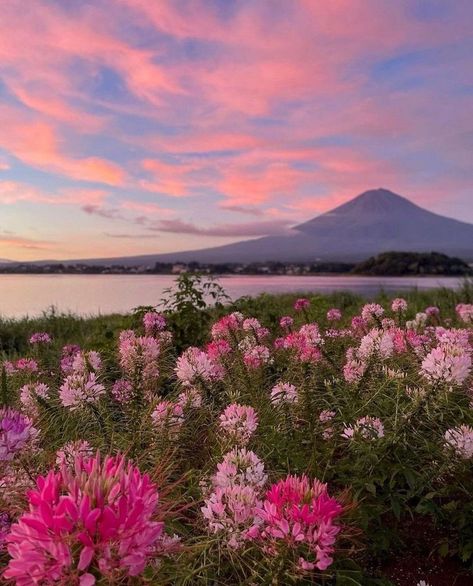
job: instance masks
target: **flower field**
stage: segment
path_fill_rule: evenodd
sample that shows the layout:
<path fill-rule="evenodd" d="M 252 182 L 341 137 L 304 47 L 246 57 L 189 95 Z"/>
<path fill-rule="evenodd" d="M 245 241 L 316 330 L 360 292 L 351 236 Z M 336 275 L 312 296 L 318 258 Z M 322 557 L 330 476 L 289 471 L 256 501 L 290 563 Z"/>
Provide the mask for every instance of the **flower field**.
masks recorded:
<path fill-rule="evenodd" d="M 367 303 L 341 295 L 336 306 L 317 296 L 269 304 L 268 298 L 209 309 L 194 283 L 182 283 L 186 294 L 176 293 L 160 311 L 145 307 L 119 322 L 124 328 L 107 329 L 104 317 L 95 348 L 83 330 L 76 341 L 73 330 L 57 334 L 57 317 L 42 321 L 46 331 L 32 330 L 27 322 L 3 347 L 0 419 L 0 569 L 4 584 L 77 584 L 312 584 L 363 585 L 473 584 L 473 367 L 473 305 L 468 288 L 446 303 L 421 307 L 408 296 Z"/>

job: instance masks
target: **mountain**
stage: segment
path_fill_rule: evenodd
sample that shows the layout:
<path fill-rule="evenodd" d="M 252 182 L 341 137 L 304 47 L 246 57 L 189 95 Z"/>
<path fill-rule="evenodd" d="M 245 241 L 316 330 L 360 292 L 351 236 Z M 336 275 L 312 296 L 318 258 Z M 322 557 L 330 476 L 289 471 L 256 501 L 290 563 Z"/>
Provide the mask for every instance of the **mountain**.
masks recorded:
<path fill-rule="evenodd" d="M 287 234 L 259 238 L 206 249 L 163 254 L 145 255 L 113 259 L 98 259 L 81 261 L 99 264 L 119 263 L 128 265 L 149 264 L 156 262 L 189 262 L 194 261 L 205 263 L 270 261 L 301 262 L 320 260 L 359 261 L 386 251 L 401 250 L 416 252 L 435 251 L 473 261 L 473 225 L 435 214 L 416 205 L 407 199 L 386 189 L 381 188 L 367 191 L 344 204 L 328 212 L 292 228 Z"/>

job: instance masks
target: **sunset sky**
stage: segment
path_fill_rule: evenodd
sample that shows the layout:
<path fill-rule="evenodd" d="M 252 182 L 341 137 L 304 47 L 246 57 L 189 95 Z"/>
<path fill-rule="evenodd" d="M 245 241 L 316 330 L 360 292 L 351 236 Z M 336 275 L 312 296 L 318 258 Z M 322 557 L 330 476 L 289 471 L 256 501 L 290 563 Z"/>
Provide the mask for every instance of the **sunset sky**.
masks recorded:
<path fill-rule="evenodd" d="M 473 223 L 473 2 L 469 0 L 86 0 L 4 0 L 0 7 L 0 259 L 80 258 L 161 252 L 205 247 L 282 231 L 342 203 L 368 188 L 387 187 L 438 213 Z"/>

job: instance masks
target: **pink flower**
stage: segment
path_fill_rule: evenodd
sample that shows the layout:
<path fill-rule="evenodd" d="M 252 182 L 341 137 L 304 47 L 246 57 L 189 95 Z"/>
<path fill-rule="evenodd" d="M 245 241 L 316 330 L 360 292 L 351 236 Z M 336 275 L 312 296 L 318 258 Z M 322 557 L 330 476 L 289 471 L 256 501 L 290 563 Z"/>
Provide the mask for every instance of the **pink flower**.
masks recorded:
<path fill-rule="evenodd" d="M 68 441 L 65 445 L 56 452 L 56 465 L 60 466 L 64 465 L 73 466 L 76 459 L 81 458 L 88 458 L 93 456 L 94 451 L 88 441 L 82 440 Z"/>
<path fill-rule="evenodd" d="M 8 407 L 0 408 L 0 461 L 11 461 L 17 453 L 23 450 L 37 438 L 38 432 L 33 426 L 31 420 L 20 412 Z"/>
<path fill-rule="evenodd" d="M 36 332 L 31 335 L 29 339 L 29 343 L 32 344 L 48 344 L 52 342 L 52 338 L 51 337 L 48 333 L 44 332 Z"/>
<path fill-rule="evenodd" d="M 201 392 L 197 389 L 193 388 L 187 388 L 178 395 L 177 403 L 184 409 L 189 408 L 196 409 L 202 407 L 202 396 Z"/>
<path fill-rule="evenodd" d="M 220 427 L 229 438 L 235 443 L 242 446 L 246 445 L 257 428 L 258 424 L 258 417 L 255 411 L 252 407 L 233 403 L 228 406 L 220 416 Z"/>
<path fill-rule="evenodd" d="M 156 338 L 149 336 L 136 336 L 134 332 L 130 330 L 121 332 L 119 342 L 119 357 L 120 365 L 125 376 L 129 380 L 133 383 L 135 387 L 139 387 L 148 394 L 153 392 L 157 384 L 160 372 L 159 367 L 159 361 L 161 352 L 160 343 Z"/>
<path fill-rule="evenodd" d="M 394 348 L 394 343 L 393 338 L 390 332 L 375 328 L 372 328 L 362 339 L 357 354 L 358 358 L 365 362 L 374 356 L 377 356 L 383 359 L 389 358 L 393 354 Z"/>
<path fill-rule="evenodd" d="M 307 309 L 310 305 L 310 301 L 306 298 L 298 298 L 294 304 L 294 309 L 297 311 L 301 311 Z"/>
<path fill-rule="evenodd" d="M 362 317 L 360 316 L 355 316 L 352 318 L 351 325 L 354 334 L 358 336 L 359 335 L 364 335 L 367 329 L 368 325 L 367 321 Z"/>
<path fill-rule="evenodd" d="M 11 523 L 9 514 L 5 512 L 0 512 L 0 553 L 3 551 L 7 536 L 10 530 Z"/>
<path fill-rule="evenodd" d="M 210 532 L 221 535 L 227 545 L 235 550 L 241 547 L 246 540 L 254 539 L 259 533 L 259 520 L 255 515 L 255 510 L 261 506 L 257 491 L 253 486 L 247 485 L 232 484 L 224 487 L 218 487 L 208 495 L 201 510 Z"/>
<path fill-rule="evenodd" d="M 330 421 L 334 418 L 336 414 L 334 411 L 328 410 L 324 410 L 320 412 L 319 417 L 319 421 L 323 423 Z"/>
<path fill-rule="evenodd" d="M 146 334 L 152 336 L 157 334 L 166 328 L 166 320 L 164 316 L 156 312 L 152 311 L 144 314 L 143 319 L 143 323 L 145 330 Z"/>
<path fill-rule="evenodd" d="M 175 370 L 177 377 L 181 382 L 188 385 L 199 381 L 210 382 L 223 379 L 224 373 L 224 369 L 219 363 L 211 359 L 207 353 L 195 347 L 190 347 L 178 358 Z"/>
<path fill-rule="evenodd" d="M 64 407 L 69 407 L 71 411 L 89 404 L 97 403 L 101 396 L 105 394 L 105 387 L 97 381 L 97 377 L 95 373 L 79 373 L 67 376 L 60 388 L 59 395 L 61 402 Z"/>
<path fill-rule="evenodd" d="M 359 437 L 370 440 L 378 439 L 384 437 L 384 427 L 380 419 L 375 417 L 367 416 L 357 420 L 352 426 L 345 426 L 342 435 L 345 439 L 354 439 L 355 437 Z"/>
<path fill-rule="evenodd" d="M 213 339 L 230 339 L 233 334 L 242 328 L 244 317 L 241 313 L 237 312 L 232 313 L 223 317 L 219 320 L 212 326 L 211 333 Z"/>
<path fill-rule="evenodd" d="M 290 316 L 284 316 L 280 318 L 280 326 L 285 329 L 287 329 L 291 328 L 294 323 L 294 319 Z"/>
<path fill-rule="evenodd" d="M 448 446 L 453 449 L 458 456 L 463 459 L 468 459 L 473 458 L 473 430 L 472 426 L 462 425 L 461 426 L 447 430 L 445 434 L 445 439 Z"/>
<path fill-rule="evenodd" d="M 61 369 L 64 373 L 70 374 L 72 371 L 72 367 L 74 358 L 81 350 L 80 346 L 76 345 L 66 345 L 62 348 Z"/>
<path fill-rule="evenodd" d="M 112 395 L 115 400 L 123 405 L 130 403 L 135 398 L 135 394 L 132 383 L 125 379 L 117 379 L 113 385 L 111 392 Z"/>
<path fill-rule="evenodd" d="M 395 298 L 392 302 L 391 307 L 392 311 L 396 313 L 402 313 L 406 311 L 408 307 L 407 301 L 405 299 L 401 298 Z"/>
<path fill-rule="evenodd" d="M 32 374 L 38 372 L 39 368 L 38 363 L 33 359 L 25 358 L 21 358 L 14 362 L 8 361 L 4 361 L 3 365 L 7 374 L 12 375 L 21 372 L 21 373 Z"/>
<path fill-rule="evenodd" d="M 321 353 L 319 347 L 324 343 L 317 324 L 312 323 L 303 325 L 298 332 L 291 332 L 284 338 L 278 340 L 274 343 L 276 348 L 290 349 L 294 351 L 297 359 L 302 362 L 317 362 L 321 357 Z"/>
<path fill-rule="evenodd" d="M 178 433 L 184 421 L 184 414 L 182 405 L 178 403 L 174 403 L 170 401 L 164 400 L 157 403 L 157 404 L 151 415 L 154 427 L 160 431 L 167 430 L 172 436 Z"/>
<path fill-rule="evenodd" d="M 292 551 L 297 557 L 297 565 L 306 569 L 318 568 L 324 570 L 331 566 L 335 540 L 341 528 L 333 522 L 342 513 L 342 506 L 333 498 L 328 495 L 327 485 L 315 480 L 311 481 L 305 476 L 289 476 L 270 487 L 262 506 L 257 512 L 262 521 L 261 532 L 261 539 L 269 543 L 267 550 L 275 555 L 286 550 Z"/>
<path fill-rule="evenodd" d="M 375 320 L 380 320 L 384 314 L 384 308 L 378 304 L 374 303 L 364 305 L 362 309 L 361 315 L 364 321 L 369 323 Z"/>
<path fill-rule="evenodd" d="M 280 382 L 272 388 L 271 393 L 271 400 L 272 404 L 276 405 L 287 404 L 292 403 L 293 404 L 298 402 L 298 395 L 296 387 L 292 384 Z"/>
<path fill-rule="evenodd" d="M 155 486 L 150 479 L 122 457 L 106 457 L 103 463 L 98 455 L 88 460 L 77 458 L 73 467 L 63 466 L 59 472 L 50 471 L 46 477 L 38 477 L 36 489 L 28 492 L 29 511 L 23 514 L 12 526 L 7 539 L 10 561 L 4 575 L 5 579 L 13 580 L 18 584 L 49 584 L 55 582 L 88 585 L 95 584 L 95 574 L 108 583 L 119 582 L 127 576 L 136 576 L 142 573 L 150 559 L 159 556 L 165 543 L 163 523 L 154 520 L 158 505 L 158 494 Z"/>
<path fill-rule="evenodd" d="M 473 304 L 458 304 L 456 307 L 456 312 L 460 319 L 462 321 L 466 323 L 473 323 Z"/>
<path fill-rule="evenodd" d="M 270 353 L 269 349 L 265 346 L 261 345 L 256 345 L 244 352 L 243 357 L 243 361 L 248 368 L 255 369 L 259 368 L 265 364 L 269 363 L 271 359 Z"/>
<path fill-rule="evenodd" d="M 217 471 L 212 478 L 212 486 L 223 488 L 234 485 L 251 486 L 256 489 L 260 489 L 265 485 L 267 478 L 264 468 L 264 464 L 255 453 L 244 448 L 234 448 L 224 456 L 222 461 L 217 466 Z"/>
<path fill-rule="evenodd" d="M 228 341 L 224 339 L 217 339 L 207 344 L 206 349 L 206 353 L 212 361 L 217 362 L 225 356 L 231 354 L 232 348 Z"/>
<path fill-rule="evenodd" d="M 346 382 L 351 383 L 356 383 L 360 382 L 366 371 L 367 367 L 367 363 L 358 355 L 357 351 L 353 348 L 349 348 L 347 351 L 346 356 L 347 361 L 343 367 L 343 375 Z"/>
<path fill-rule="evenodd" d="M 433 382 L 440 381 L 453 384 L 460 385 L 465 381 L 470 372 L 472 363 L 471 356 L 465 349 L 457 345 L 441 344 L 433 349 L 427 354 L 422 362 L 421 369 L 421 373 L 424 377 Z"/>
<path fill-rule="evenodd" d="M 333 308 L 327 311 L 327 316 L 326 316 L 329 321 L 339 321 L 342 317 L 342 313 L 339 309 Z"/>
<path fill-rule="evenodd" d="M 20 400 L 26 413 L 33 417 L 38 417 L 38 407 L 37 398 L 45 400 L 49 399 L 49 386 L 43 383 L 30 383 L 23 386 L 20 390 Z"/>
<path fill-rule="evenodd" d="M 438 307 L 434 306 L 428 306 L 424 311 L 424 313 L 430 317 L 435 317 L 439 315 L 440 314 L 440 310 Z"/>

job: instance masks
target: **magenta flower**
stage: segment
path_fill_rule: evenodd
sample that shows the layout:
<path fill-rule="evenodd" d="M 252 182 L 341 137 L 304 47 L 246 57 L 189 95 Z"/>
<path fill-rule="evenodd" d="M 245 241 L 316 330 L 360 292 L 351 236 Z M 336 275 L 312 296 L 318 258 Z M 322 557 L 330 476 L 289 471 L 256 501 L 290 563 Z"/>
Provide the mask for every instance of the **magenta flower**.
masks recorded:
<path fill-rule="evenodd" d="M 44 332 L 36 332 L 31 335 L 29 339 L 29 343 L 32 344 L 48 344 L 52 342 L 52 338 L 51 337 L 48 333 Z"/>
<path fill-rule="evenodd" d="M 146 334 L 152 336 L 157 334 L 166 328 L 166 321 L 165 317 L 161 314 L 153 311 L 145 313 L 143 317 L 143 323 L 145 330 Z"/>
<path fill-rule="evenodd" d="M 9 514 L 5 512 L 1 512 L 0 515 L 0 553 L 4 549 L 6 538 L 10 530 L 11 523 L 10 519 Z"/>
<path fill-rule="evenodd" d="M 287 329 L 291 328 L 294 323 L 294 319 L 290 316 L 283 316 L 282 318 L 281 316 L 279 323 L 282 328 Z"/>
<path fill-rule="evenodd" d="M 242 446 L 246 445 L 257 428 L 258 424 L 258 417 L 255 411 L 252 407 L 233 403 L 228 406 L 220 416 L 220 427 L 229 438 L 235 443 Z"/>
<path fill-rule="evenodd" d="M 27 447 L 30 443 L 36 439 L 38 432 L 33 426 L 31 420 L 20 412 L 8 407 L 0 408 L 0 461 L 8 461 L 13 459 L 16 454 Z"/>
<path fill-rule="evenodd" d="M 440 314 L 440 310 L 438 307 L 434 306 L 428 306 L 424 311 L 424 313 L 430 317 L 435 317 L 439 315 Z"/>
<path fill-rule="evenodd" d="M 327 319 L 330 321 L 339 321 L 342 317 L 342 313 L 339 309 L 335 308 L 333 308 L 327 311 Z"/>
<path fill-rule="evenodd" d="M 305 298 L 300 298 L 295 301 L 294 305 L 294 309 L 297 311 L 301 311 L 306 309 L 310 306 L 310 302 L 309 299 Z"/>
<path fill-rule="evenodd" d="M 267 550 L 275 555 L 288 549 L 298 556 L 297 565 L 307 570 L 315 569 L 324 570 L 331 566 L 335 540 L 341 528 L 333 522 L 342 513 L 342 505 L 328 495 L 327 485 L 315 480 L 311 481 L 306 477 L 289 476 L 270 487 L 262 506 L 256 513 L 262 519 L 261 534 L 261 539 L 269 543 Z"/>
<path fill-rule="evenodd" d="M 124 405 L 130 403 L 133 399 L 135 395 L 134 391 L 133 386 L 128 380 L 124 379 L 118 379 L 113 385 L 111 392 L 114 399 L 119 403 Z"/>
<path fill-rule="evenodd" d="M 8 549 L 11 559 L 4 574 L 5 579 L 13 580 L 18 584 L 78 583 L 82 586 L 95 585 L 97 574 L 109 583 L 115 583 L 129 576 L 138 576 L 151 559 L 158 556 L 166 542 L 163 532 L 164 524 L 155 520 L 158 504 L 158 492 L 148 476 L 122 457 L 106 457 L 103 463 L 98 455 L 88 460 L 77 457 L 72 468 L 63 466 L 59 472 L 50 471 L 45 477 L 38 477 L 36 489 L 28 492 L 29 510 L 14 523 L 7 538 Z"/>
<path fill-rule="evenodd" d="M 211 333 L 213 339 L 227 339 L 231 338 L 232 334 L 236 332 L 242 328 L 244 317 L 241 313 L 237 312 L 232 313 L 223 317 L 219 320 L 212 326 Z"/>

